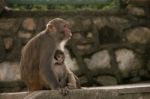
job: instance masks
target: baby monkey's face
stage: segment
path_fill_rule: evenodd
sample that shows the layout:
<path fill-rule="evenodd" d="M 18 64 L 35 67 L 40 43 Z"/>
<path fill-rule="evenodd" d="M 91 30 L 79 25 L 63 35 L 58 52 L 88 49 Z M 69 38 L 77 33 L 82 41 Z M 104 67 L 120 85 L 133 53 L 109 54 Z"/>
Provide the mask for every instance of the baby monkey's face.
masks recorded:
<path fill-rule="evenodd" d="M 63 63 L 64 61 L 64 55 L 63 54 L 59 54 L 58 56 L 57 54 L 57 62 L 59 63 Z"/>

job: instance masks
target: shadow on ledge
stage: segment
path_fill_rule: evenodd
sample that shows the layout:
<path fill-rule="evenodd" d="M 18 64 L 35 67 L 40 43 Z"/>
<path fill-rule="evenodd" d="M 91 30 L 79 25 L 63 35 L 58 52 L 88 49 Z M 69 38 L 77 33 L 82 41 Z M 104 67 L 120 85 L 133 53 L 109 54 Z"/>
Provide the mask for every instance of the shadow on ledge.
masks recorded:
<path fill-rule="evenodd" d="M 47 90 L 38 91 L 34 92 L 29 95 L 27 95 L 27 92 L 13 93 L 1 93 L 0 95 L 0 99 L 150 99 L 150 84 L 136 84 L 132 85 L 124 85 L 118 86 L 100 87 L 86 88 L 74 90 L 70 91 L 68 95 L 67 96 L 63 96 L 57 91 L 45 91 Z"/>

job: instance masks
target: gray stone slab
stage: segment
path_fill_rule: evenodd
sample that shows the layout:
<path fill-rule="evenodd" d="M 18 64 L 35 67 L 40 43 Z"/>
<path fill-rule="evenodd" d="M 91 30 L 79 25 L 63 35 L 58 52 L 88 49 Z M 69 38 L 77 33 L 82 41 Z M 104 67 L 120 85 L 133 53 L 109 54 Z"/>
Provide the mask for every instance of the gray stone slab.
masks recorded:
<path fill-rule="evenodd" d="M 150 84 L 146 83 L 148 84 L 141 84 L 123 85 L 117 86 L 101 87 L 83 88 L 81 89 L 71 90 L 68 95 L 65 96 L 61 95 L 59 91 L 53 90 L 46 90 L 36 91 L 28 95 L 27 96 L 27 92 L 9 93 L 0 93 L 0 99 L 150 99 Z"/>

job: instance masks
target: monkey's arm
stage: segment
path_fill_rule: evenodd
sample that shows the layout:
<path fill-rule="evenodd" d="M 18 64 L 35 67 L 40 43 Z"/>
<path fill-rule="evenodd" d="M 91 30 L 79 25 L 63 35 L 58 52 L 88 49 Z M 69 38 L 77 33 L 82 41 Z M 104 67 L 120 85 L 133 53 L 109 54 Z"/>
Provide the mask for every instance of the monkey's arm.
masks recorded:
<path fill-rule="evenodd" d="M 76 80 L 73 74 L 74 73 L 69 73 L 68 76 L 68 81 L 67 85 L 69 89 L 73 89 L 77 88 L 76 84 Z"/>
<path fill-rule="evenodd" d="M 68 77 L 68 81 L 67 85 L 69 89 L 74 89 L 81 88 L 81 85 L 78 77 L 66 66 L 66 70 L 68 74 L 67 73 Z"/>
<path fill-rule="evenodd" d="M 75 80 L 76 80 L 76 84 L 77 88 L 81 88 L 81 84 L 79 79 L 73 72 L 74 76 Z"/>
<path fill-rule="evenodd" d="M 77 81 L 75 77 L 73 72 L 66 66 L 66 69 L 68 77 L 67 87 L 70 89 L 76 89 L 77 87 Z"/>
<path fill-rule="evenodd" d="M 52 68 L 53 60 L 54 54 L 53 56 L 55 49 L 55 44 L 52 43 L 53 41 L 54 40 L 46 39 L 47 38 L 43 39 L 40 50 L 40 64 L 39 66 L 40 76 L 43 76 L 40 78 L 44 78 L 43 79 L 51 89 L 59 89 L 60 87 L 60 86 L 54 74 L 54 72 Z"/>
<path fill-rule="evenodd" d="M 68 88 L 72 89 L 76 89 L 79 88 L 80 90 L 81 86 L 80 82 L 77 76 L 72 72 L 73 73 L 69 74 L 68 79 L 68 85 L 67 83 L 68 87 Z"/>

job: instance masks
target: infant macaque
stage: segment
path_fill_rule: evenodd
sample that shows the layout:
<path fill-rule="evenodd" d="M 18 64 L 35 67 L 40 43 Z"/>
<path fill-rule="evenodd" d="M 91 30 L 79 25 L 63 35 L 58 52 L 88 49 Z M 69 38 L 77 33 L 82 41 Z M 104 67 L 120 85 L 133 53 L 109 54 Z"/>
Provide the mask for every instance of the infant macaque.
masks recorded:
<path fill-rule="evenodd" d="M 67 79 L 68 81 L 67 77 L 68 79 L 67 74 L 66 67 L 64 63 L 64 61 L 65 57 L 63 52 L 59 50 L 56 50 L 54 57 L 55 61 L 54 65 L 54 69 L 57 80 L 62 88 L 66 86 L 67 86 Z"/>
<path fill-rule="evenodd" d="M 69 70 L 68 68 L 65 64 L 64 62 L 65 58 L 64 52 L 60 50 L 56 50 L 54 57 L 55 61 L 54 66 L 55 75 L 57 79 L 57 80 L 62 88 L 67 87 L 67 88 L 72 89 L 80 88 L 80 85 L 78 77 L 71 71 L 70 72 L 70 68 Z"/>
<path fill-rule="evenodd" d="M 57 64 L 61 65 L 64 64 L 65 56 L 63 52 L 64 51 L 58 50 L 57 49 L 54 56 L 55 62 L 55 64 L 59 65 Z"/>

